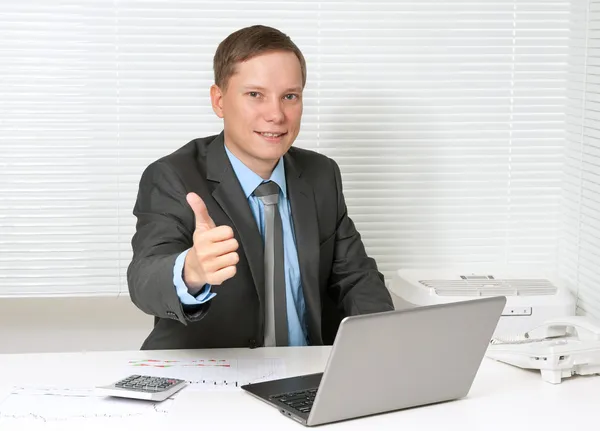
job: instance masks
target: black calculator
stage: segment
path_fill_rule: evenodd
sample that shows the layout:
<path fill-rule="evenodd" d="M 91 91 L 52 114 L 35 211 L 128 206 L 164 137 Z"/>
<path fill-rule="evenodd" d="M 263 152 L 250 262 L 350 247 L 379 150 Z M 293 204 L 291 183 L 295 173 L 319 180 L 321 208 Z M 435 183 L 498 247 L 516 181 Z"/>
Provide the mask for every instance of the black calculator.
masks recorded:
<path fill-rule="evenodd" d="M 110 385 L 96 387 L 95 392 L 99 395 L 157 401 L 162 401 L 168 398 L 186 386 L 187 382 L 184 380 L 172 378 L 141 375 L 131 375 Z"/>

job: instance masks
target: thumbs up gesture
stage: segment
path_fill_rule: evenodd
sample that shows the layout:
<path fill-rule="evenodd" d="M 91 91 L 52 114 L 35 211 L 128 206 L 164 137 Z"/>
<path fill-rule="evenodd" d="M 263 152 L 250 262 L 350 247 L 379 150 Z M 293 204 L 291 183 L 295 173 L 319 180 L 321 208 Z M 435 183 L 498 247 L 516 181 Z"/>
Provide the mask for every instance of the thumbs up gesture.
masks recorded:
<path fill-rule="evenodd" d="M 225 225 L 217 227 L 208 213 L 207 207 L 201 198 L 196 193 L 189 193 L 185 198 L 195 214 L 195 230 L 193 236 L 193 246 L 185 258 L 183 278 L 191 294 L 200 290 L 205 284 L 218 285 L 235 275 L 239 256 L 237 252 L 238 244 L 231 227 Z"/>

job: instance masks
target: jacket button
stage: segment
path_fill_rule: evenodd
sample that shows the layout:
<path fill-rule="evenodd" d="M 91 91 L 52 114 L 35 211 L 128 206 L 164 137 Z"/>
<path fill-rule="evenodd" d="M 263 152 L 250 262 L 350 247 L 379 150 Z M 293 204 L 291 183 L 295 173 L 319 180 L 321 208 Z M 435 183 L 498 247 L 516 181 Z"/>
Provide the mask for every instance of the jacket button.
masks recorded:
<path fill-rule="evenodd" d="M 250 339 L 249 342 L 249 347 L 252 348 L 252 349 L 257 347 L 257 343 L 255 339 Z"/>

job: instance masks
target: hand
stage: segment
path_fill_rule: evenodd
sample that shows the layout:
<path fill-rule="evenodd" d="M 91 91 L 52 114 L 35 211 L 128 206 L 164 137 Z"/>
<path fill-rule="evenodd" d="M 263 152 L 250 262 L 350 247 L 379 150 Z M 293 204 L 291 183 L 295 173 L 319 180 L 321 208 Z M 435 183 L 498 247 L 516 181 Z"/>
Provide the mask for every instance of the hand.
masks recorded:
<path fill-rule="evenodd" d="M 231 227 L 225 225 L 217 227 L 208 213 L 207 207 L 201 198 L 196 193 L 189 193 L 186 198 L 195 215 L 195 230 L 193 236 L 193 247 L 187 254 L 184 265 L 183 278 L 191 294 L 200 290 L 207 283 L 213 285 L 219 285 L 236 274 L 236 265 L 239 261 L 239 256 L 237 252 L 238 244 Z"/>

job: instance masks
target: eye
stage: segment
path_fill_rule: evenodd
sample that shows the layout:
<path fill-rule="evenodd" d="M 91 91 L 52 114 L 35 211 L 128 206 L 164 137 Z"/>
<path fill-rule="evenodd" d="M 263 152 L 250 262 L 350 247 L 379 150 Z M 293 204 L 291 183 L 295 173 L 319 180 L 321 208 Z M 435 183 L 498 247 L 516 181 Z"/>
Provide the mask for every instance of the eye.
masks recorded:
<path fill-rule="evenodd" d="M 248 95 L 253 98 L 255 98 L 259 97 L 260 93 L 256 91 L 252 91 L 248 92 Z"/>
<path fill-rule="evenodd" d="M 288 94 L 284 96 L 284 99 L 289 100 L 295 100 L 299 98 L 300 97 L 296 94 Z"/>

